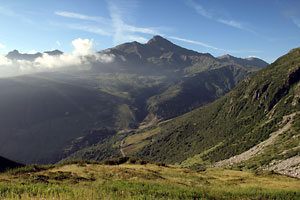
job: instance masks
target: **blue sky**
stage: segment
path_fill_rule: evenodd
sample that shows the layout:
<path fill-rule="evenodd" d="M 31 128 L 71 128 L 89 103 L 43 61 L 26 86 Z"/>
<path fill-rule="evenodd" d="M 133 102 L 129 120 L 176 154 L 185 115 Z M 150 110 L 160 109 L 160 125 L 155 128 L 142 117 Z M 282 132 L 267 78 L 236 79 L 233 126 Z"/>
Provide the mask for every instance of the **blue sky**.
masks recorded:
<path fill-rule="evenodd" d="M 208 52 L 215 56 L 229 54 L 239 57 L 255 56 L 271 62 L 291 49 L 300 46 L 300 0 L 183 0 L 80 0 L 54 0 L 50 1 L 20 0 L 8 1 L 0 0 L 0 54 L 4 54 L 16 48 L 22 52 L 42 51 L 57 49 L 67 52 L 71 52 L 73 48 L 71 44 L 76 38 L 88 39 L 92 41 L 94 50 L 102 50 L 125 42 L 136 41 L 144 43 L 155 35 L 160 35 L 181 46 L 204 53 Z"/>

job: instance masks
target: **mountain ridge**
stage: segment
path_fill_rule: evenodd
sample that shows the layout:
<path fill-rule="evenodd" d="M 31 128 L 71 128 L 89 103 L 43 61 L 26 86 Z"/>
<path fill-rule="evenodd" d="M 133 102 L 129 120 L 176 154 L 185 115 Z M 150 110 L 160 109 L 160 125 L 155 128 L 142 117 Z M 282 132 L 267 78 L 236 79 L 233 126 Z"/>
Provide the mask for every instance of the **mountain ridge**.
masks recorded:
<path fill-rule="evenodd" d="M 107 52 L 117 55 L 130 57 L 134 62 L 139 63 L 144 62 L 160 66 L 168 67 L 172 69 L 176 68 L 178 70 L 188 66 L 196 65 L 197 68 L 207 69 L 208 65 L 220 65 L 225 62 L 225 61 L 208 53 L 201 53 L 181 47 L 164 38 L 160 36 L 154 36 L 147 43 L 143 44 L 137 42 L 133 42 L 125 43 L 109 49 L 102 51 Z M 261 68 L 267 66 L 268 63 L 258 58 L 254 61 L 250 61 L 246 58 L 244 59 L 231 56 L 230 62 L 226 61 L 227 63 L 236 64 L 243 66 L 256 67 Z"/>
<path fill-rule="evenodd" d="M 225 62 L 234 63 L 234 62 L 242 65 L 251 66 L 255 66 L 259 68 L 262 68 L 267 66 L 268 64 L 267 62 L 261 59 L 256 57 L 240 58 L 232 56 L 228 54 L 222 56 L 220 56 L 216 58 L 222 62 Z"/>

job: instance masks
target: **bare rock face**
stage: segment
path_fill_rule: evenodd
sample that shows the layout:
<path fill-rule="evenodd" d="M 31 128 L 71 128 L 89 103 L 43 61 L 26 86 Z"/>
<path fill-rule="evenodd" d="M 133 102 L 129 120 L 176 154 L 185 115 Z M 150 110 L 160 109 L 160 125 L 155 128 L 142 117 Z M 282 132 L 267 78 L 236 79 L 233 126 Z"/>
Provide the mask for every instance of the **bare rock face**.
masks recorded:
<path fill-rule="evenodd" d="M 296 83 L 300 80 L 300 67 L 297 68 L 297 69 L 289 73 L 287 78 L 286 79 L 285 83 L 279 88 L 274 96 L 274 97 L 268 106 L 268 111 L 269 111 L 279 102 L 282 97 L 288 93 L 292 85 Z"/>
<path fill-rule="evenodd" d="M 268 167 L 267 167 L 264 169 L 270 171 L 272 170 L 276 172 L 277 173 L 286 175 L 298 178 L 300 178 L 300 156 L 296 156 L 283 160 L 279 160 L 275 161 L 275 160 L 270 163 Z"/>

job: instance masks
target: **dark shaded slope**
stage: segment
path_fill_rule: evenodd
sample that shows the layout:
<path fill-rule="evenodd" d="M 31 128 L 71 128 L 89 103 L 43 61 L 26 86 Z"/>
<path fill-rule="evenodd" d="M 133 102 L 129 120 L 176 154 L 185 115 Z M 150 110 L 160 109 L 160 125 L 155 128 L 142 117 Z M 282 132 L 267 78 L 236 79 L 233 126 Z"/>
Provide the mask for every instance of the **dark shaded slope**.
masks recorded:
<path fill-rule="evenodd" d="M 54 162 L 59 159 L 59 152 L 69 141 L 85 134 L 91 129 L 95 127 L 115 127 L 115 119 L 118 107 L 125 102 L 119 98 L 95 89 L 86 81 L 70 76 L 55 74 L 42 74 L 38 76 L 25 76 L 8 79 L 0 79 L 0 88 L 1 92 L 0 101 L 0 135 L 1 139 L 0 146 L 0 151 L 2 155 L 24 163 L 43 163 Z"/>
<path fill-rule="evenodd" d="M 208 103 L 212 102 L 217 99 L 224 95 L 232 89 L 233 89 L 238 82 L 250 73 L 242 68 L 234 66 L 227 66 L 220 68 L 216 69 L 202 72 L 194 76 L 190 77 L 185 77 L 170 85 L 166 90 L 159 94 L 151 97 L 148 101 L 148 109 L 150 113 L 154 113 L 156 115 L 161 119 L 167 119 L 172 118 L 193 110 Z"/>
<path fill-rule="evenodd" d="M 223 68 L 201 72 L 196 76 L 183 78 L 179 83 L 175 83 L 167 87 L 166 91 L 159 92 L 159 94 L 151 97 L 147 101 L 149 113 L 145 121 L 149 121 L 151 123 L 156 120 L 166 119 L 170 116 L 177 116 L 218 98 L 223 95 L 235 86 L 237 81 L 241 78 L 245 77 L 248 72 L 240 68 L 232 67 L 225 67 Z M 122 139 L 126 138 L 126 134 L 139 134 L 144 132 L 138 129 L 136 130 L 132 130 L 124 135 L 120 134 L 114 136 L 100 141 L 94 144 L 90 147 L 86 147 L 77 151 L 66 159 L 84 159 L 101 160 L 110 157 L 116 157 L 121 156 L 119 146 Z M 196 142 L 192 136 L 189 140 Z M 165 144 L 161 144 L 160 148 L 164 148 Z M 153 119 L 155 115 L 158 118 Z M 170 151 L 174 151 L 171 148 Z"/>
<path fill-rule="evenodd" d="M 0 172 L 2 172 L 8 169 L 11 169 L 24 166 L 25 165 L 12 161 L 0 156 Z"/>

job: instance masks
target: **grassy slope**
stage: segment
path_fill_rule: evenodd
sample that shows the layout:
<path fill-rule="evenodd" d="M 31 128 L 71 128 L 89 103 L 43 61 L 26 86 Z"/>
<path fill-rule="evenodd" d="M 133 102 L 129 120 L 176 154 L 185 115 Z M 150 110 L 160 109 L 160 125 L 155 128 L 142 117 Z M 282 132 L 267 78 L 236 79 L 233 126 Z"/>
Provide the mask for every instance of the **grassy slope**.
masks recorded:
<path fill-rule="evenodd" d="M 295 112 L 300 110 L 299 101 L 299 92 L 298 87 L 300 59 L 300 49 L 295 49 L 280 58 L 268 67 L 252 75 L 242 82 L 232 91 L 220 99 L 213 103 L 174 119 L 170 121 L 160 128 L 157 134 L 149 139 L 150 143 L 135 154 L 148 159 L 164 161 L 172 163 L 181 162 L 199 153 L 202 162 L 213 162 L 227 158 L 245 151 L 268 137 L 270 133 L 279 128 L 278 122 L 282 121 L 282 116 Z"/>
<path fill-rule="evenodd" d="M 256 175 L 250 172 L 245 172 L 220 169 L 212 169 L 202 172 L 197 172 L 192 170 L 168 166 L 164 167 L 153 164 L 125 164 L 113 166 L 96 164 L 87 164 L 83 163 L 65 165 L 57 167 L 47 166 L 33 166 L 0 174 L 0 198 L 11 199 L 38 199 L 42 198 L 51 199 L 136 199 L 300 199 L 300 187 L 299 180 L 278 175 L 272 174 L 266 174 Z"/>

